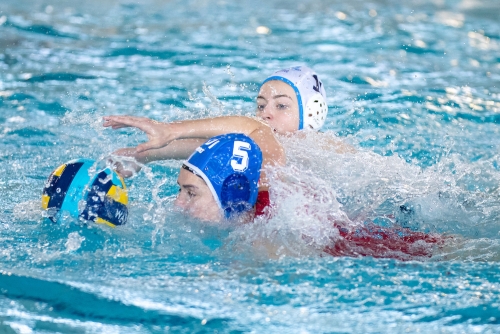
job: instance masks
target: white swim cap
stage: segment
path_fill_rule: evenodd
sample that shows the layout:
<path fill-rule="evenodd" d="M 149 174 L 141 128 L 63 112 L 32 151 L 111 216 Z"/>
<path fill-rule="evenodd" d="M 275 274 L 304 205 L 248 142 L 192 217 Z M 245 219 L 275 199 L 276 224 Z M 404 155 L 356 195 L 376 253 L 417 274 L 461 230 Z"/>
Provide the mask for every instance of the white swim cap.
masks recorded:
<path fill-rule="evenodd" d="M 265 80 L 263 84 L 269 81 L 278 80 L 285 82 L 293 88 L 297 96 L 299 108 L 299 130 L 304 129 L 309 129 L 320 130 L 326 120 L 328 109 L 326 102 L 326 94 L 322 83 L 315 72 L 307 66 L 299 66 L 281 70 L 276 72 Z"/>

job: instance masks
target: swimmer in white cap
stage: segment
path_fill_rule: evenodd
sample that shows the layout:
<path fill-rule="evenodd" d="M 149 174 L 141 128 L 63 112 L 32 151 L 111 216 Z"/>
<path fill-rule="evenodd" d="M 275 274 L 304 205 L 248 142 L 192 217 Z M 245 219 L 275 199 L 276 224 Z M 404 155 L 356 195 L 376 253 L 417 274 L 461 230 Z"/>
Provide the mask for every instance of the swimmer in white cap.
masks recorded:
<path fill-rule="evenodd" d="M 328 109 L 326 101 L 326 94 L 323 84 L 316 73 L 311 69 L 305 66 L 299 66 L 281 70 L 276 72 L 266 79 L 261 86 L 257 100 L 257 116 L 263 120 L 277 132 L 282 134 L 291 133 L 303 129 L 320 131 L 325 122 L 327 117 Z"/>
<path fill-rule="evenodd" d="M 185 159 L 199 146 L 210 137 L 233 132 L 249 135 L 262 149 L 264 160 L 263 166 L 283 164 L 285 157 L 282 149 L 273 133 L 288 136 L 301 134 L 303 130 L 311 132 L 319 131 L 326 120 L 325 96 L 322 83 L 314 72 L 309 69 L 302 67 L 278 71 L 264 81 L 257 97 L 257 119 L 239 116 L 232 116 L 167 123 L 163 123 L 144 118 L 128 116 L 116 116 L 104 117 L 104 126 L 115 128 L 136 127 L 148 134 L 149 141 L 134 148 L 119 150 L 114 154 L 133 157 L 140 163 L 163 159 Z M 375 226 L 368 228 L 351 230 L 348 226 L 339 225 L 335 221 L 331 222 L 339 231 L 341 242 L 327 247 L 322 251 L 333 256 L 356 256 L 363 255 L 377 257 L 393 257 L 404 260 L 432 256 L 432 247 L 423 249 L 411 247 L 415 242 L 439 246 L 445 241 L 441 237 L 411 231 L 407 229 L 394 229 Z M 255 210 L 256 216 L 269 213 L 265 208 L 269 206 L 269 194 L 266 185 L 259 188 Z M 209 203 L 212 197 L 206 195 L 208 202 L 200 203 L 199 211 L 204 214 L 217 206 Z M 119 171 L 127 177 L 135 171 L 120 166 Z M 139 170 L 138 164 L 131 169 Z M 267 245 L 266 248 L 272 249 L 274 245 Z M 340 151 L 353 151 L 341 148 Z M 182 173 L 190 176 L 184 169 Z M 182 178 L 179 182 L 182 188 Z M 196 216 L 203 219 L 210 218 Z"/>
<path fill-rule="evenodd" d="M 328 110 L 324 86 L 316 73 L 311 69 L 305 66 L 298 66 L 277 71 L 263 81 L 257 97 L 257 104 L 256 119 L 242 116 L 228 116 L 195 120 L 191 120 L 168 123 L 157 122 L 147 118 L 130 116 L 112 116 L 104 117 L 104 126 L 116 128 L 127 127 L 137 127 L 148 134 L 149 141 L 134 148 L 120 149 L 114 153 L 119 156 L 129 156 L 135 158 L 137 162 L 142 163 L 166 159 L 186 159 L 192 151 L 210 137 L 232 132 L 242 133 L 248 135 L 263 128 L 270 127 L 273 132 L 282 135 L 299 135 L 301 130 L 312 131 L 319 131 L 325 123 Z M 127 168 L 118 167 L 119 172 L 127 178 L 139 169 L 139 165 L 127 164 Z M 328 143 L 335 147 L 337 152 L 354 152 L 353 148 L 338 141 Z"/>
<path fill-rule="evenodd" d="M 224 140 L 228 141 L 227 134 L 232 132 L 219 127 L 215 130 L 207 129 L 202 133 L 198 133 L 197 138 L 182 137 L 166 147 L 167 154 L 162 146 L 166 138 L 161 135 L 168 135 L 176 132 L 165 132 L 165 126 L 183 126 L 186 122 L 174 123 L 161 123 L 145 118 L 130 117 L 126 116 L 122 117 L 113 117 L 105 118 L 105 126 L 109 126 L 115 129 L 128 126 L 128 122 L 132 121 L 136 127 L 147 133 L 150 140 L 136 148 L 118 150 L 121 155 L 133 156 L 142 163 L 158 159 L 158 155 L 163 159 L 187 159 L 185 164 L 195 175 L 203 175 L 195 169 L 201 167 L 197 165 L 193 168 L 197 161 L 196 157 L 203 155 L 195 152 L 204 151 L 206 156 L 207 150 L 203 147 L 207 145 L 206 140 L 211 137 L 220 138 L 221 134 L 226 136 Z M 249 119 L 261 125 L 247 134 L 233 133 L 231 138 L 236 137 L 250 138 L 257 146 L 262 154 L 262 168 L 260 175 L 258 190 L 255 201 L 251 202 L 255 210 L 255 216 L 267 214 L 270 203 L 269 199 L 268 182 L 266 175 L 266 168 L 274 166 L 284 166 L 286 158 L 283 149 L 275 137 L 271 128 L 249 118 Z M 200 219 L 214 221 L 220 208 L 223 202 L 220 192 L 212 191 L 212 195 L 218 193 L 220 205 L 205 205 L 213 198 L 209 196 L 200 196 L 194 201 L 190 202 L 189 208 L 186 207 L 186 196 L 180 196 L 177 202 L 179 206 L 185 209 L 193 216 Z M 132 175 L 129 163 L 135 171 L 140 169 L 138 165 L 117 158 L 115 153 L 114 161 L 120 174 L 127 177 Z M 208 176 L 202 179 L 209 185 L 210 175 L 215 174 L 219 175 L 220 171 L 212 171 L 204 174 Z M 180 175 L 179 184 L 182 190 L 182 183 L 186 175 L 186 170 L 182 169 Z M 243 148 L 244 152 L 238 153 L 235 146 L 234 156 L 242 156 L 250 154 Z M 206 120 L 190 121 L 197 125 Z M 202 197 L 208 201 L 199 201 Z M 131 154 L 127 154 L 127 150 L 131 150 Z M 212 190 L 218 187 L 212 185 Z M 211 192 L 204 191 L 205 195 Z M 233 159 L 225 157 L 228 161 Z M 127 164 L 126 168 L 121 164 Z M 200 186 L 199 189 L 207 189 Z M 194 202 L 199 203 L 197 207 Z M 218 139 L 219 143 L 223 139 Z M 214 147 L 213 143 L 209 147 Z M 199 139 L 205 137 L 206 139 Z"/>

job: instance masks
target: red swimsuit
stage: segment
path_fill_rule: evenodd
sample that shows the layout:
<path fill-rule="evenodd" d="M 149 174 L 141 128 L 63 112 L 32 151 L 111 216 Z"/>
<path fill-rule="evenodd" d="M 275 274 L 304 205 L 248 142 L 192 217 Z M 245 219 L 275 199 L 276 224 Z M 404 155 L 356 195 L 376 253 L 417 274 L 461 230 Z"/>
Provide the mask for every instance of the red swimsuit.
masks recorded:
<path fill-rule="evenodd" d="M 338 228 L 341 238 L 335 241 L 333 245 L 324 248 L 324 252 L 334 256 L 371 256 L 377 258 L 395 258 L 401 260 L 410 260 L 416 257 L 431 257 L 435 246 L 439 246 L 444 243 L 445 237 L 435 234 L 427 234 L 420 232 L 416 232 L 406 228 L 389 228 L 383 227 L 373 224 L 357 227 L 355 231 L 333 224 Z"/>
<path fill-rule="evenodd" d="M 444 243 L 445 237 L 435 234 L 427 234 L 420 232 L 415 232 L 405 228 L 385 228 L 374 224 L 357 227 L 356 230 L 350 230 L 335 223 L 333 225 L 339 230 L 340 238 L 334 241 L 332 245 L 324 247 L 324 252 L 333 256 L 371 256 L 377 258 L 395 258 L 401 260 L 410 260 L 416 257 L 431 257 L 434 246 L 439 246 Z M 255 217 L 266 215 L 267 211 L 266 208 L 271 205 L 268 191 L 259 191 L 255 208 Z"/>
<path fill-rule="evenodd" d="M 270 202 L 269 193 L 268 191 L 258 191 L 257 201 L 255 205 L 255 215 L 256 217 L 264 215 L 266 212 L 266 208 L 270 206 Z"/>

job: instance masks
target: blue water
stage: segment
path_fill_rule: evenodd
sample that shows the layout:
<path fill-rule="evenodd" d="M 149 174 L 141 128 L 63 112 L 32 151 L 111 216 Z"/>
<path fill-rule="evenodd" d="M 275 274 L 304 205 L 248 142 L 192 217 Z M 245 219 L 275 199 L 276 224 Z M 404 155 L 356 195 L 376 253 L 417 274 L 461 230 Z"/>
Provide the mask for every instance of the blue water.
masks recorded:
<path fill-rule="evenodd" d="M 500 117 L 500 4 L 495 0 L 415 1 L 411 5 L 392 0 L 364 1 L 303 1 L 297 3 L 275 0 L 244 2 L 210 1 L 48 1 L 2 0 L 0 10 L 0 332 L 11 333 L 204 333 L 301 333 L 500 332 L 500 158 L 499 153 Z M 170 120 L 222 115 L 253 115 L 258 84 L 276 69 L 304 63 L 318 71 L 327 89 L 329 113 L 324 137 L 309 136 L 301 140 L 281 138 L 289 159 L 285 180 L 275 179 L 273 186 L 282 206 L 273 220 L 245 226 L 210 226 L 189 220 L 172 209 L 178 161 L 154 163 L 127 182 L 131 201 L 128 225 L 114 229 L 66 220 L 58 226 L 43 220 L 39 202 L 45 180 L 55 166 L 77 157 L 100 159 L 119 147 L 136 145 L 147 138 L 134 130 L 112 131 L 101 127 L 103 115 L 130 114 Z M 454 237 L 431 257 L 404 262 L 393 259 L 331 257 L 320 252 L 333 230 L 327 220 L 330 215 L 358 224 L 372 222 L 385 226 L 404 225 L 417 231 L 442 233 Z M 355 146 L 357 154 L 343 154 L 319 145 L 323 137 L 336 138 Z M 276 248 L 271 258 L 258 244 L 265 239 Z M 302 211 L 305 202 L 315 214 L 306 216 Z"/>

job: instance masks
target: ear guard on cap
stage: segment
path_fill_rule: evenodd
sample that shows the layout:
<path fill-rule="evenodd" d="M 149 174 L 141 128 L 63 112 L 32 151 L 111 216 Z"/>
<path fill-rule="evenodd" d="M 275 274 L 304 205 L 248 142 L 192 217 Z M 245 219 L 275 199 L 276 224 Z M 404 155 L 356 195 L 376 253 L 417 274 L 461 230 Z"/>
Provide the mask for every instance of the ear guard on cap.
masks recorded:
<path fill-rule="evenodd" d="M 321 94 L 318 93 L 309 98 L 307 103 L 305 109 L 303 113 L 303 129 L 320 129 L 323 125 L 327 117 L 328 109 L 325 99 Z"/>
<path fill-rule="evenodd" d="M 221 193 L 221 204 L 224 211 L 226 217 L 230 217 L 234 213 L 239 213 L 251 209 L 253 205 L 250 205 L 251 195 L 252 191 L 250 182 L 246 176 L 242 174 L 231 174 L 223 183 Z"/>

